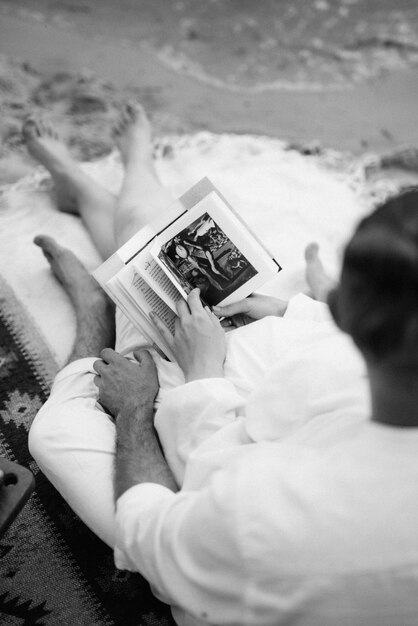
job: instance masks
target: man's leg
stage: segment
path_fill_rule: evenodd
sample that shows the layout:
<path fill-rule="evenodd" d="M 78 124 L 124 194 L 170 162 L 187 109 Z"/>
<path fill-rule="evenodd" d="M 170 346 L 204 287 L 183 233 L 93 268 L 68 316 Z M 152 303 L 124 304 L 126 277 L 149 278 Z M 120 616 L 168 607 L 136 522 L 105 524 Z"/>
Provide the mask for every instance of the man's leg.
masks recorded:
<path fill-rule="evenodd" d="M 79 359 L 91 357 L 97 357 L 104 348 L 115 346 L 115 312 L 114 305 L 78 259 L 71 251 L 57 244 L 53 238 L 43 235 L 38 235 L 34 241 L 42 250 L 51 267 L 53 273 L 68 295 L 73 305 L 76 316 L 76 336 L 72 352 L 67 364 Z"/>
<path fill-rule="evenodd" d="M 109 546 L 113 547 L 114 529 L 113 468 L 115 441 L 115 429 L 113 421 L 96 402 L 97 389 L 93 381 L 95 373 L 92 366 L 102 349 L 114 346 L 114 310 L 107 297 L 71 251 L 58 246 L 52 238 L 40 235 L 36 240 L 50 264 L 53 272 L 69 296 L 75 309 L 77 324 L 76 342 L 68 364 L 57 376 L 49 399 L 36 416 L 29 434 L 29 446 L 31 453 L 41 469 L 81 519 Z"/>
<path fill-rule="evenodd" d="M 59 210 L 80 215 L 96 247 L 103 259 L 111 255 L 116 249 L 116 243 L 114 237 L 114 217 L 116 205 L 116 197 L 98 184 L 84 172 L 71 156 L 68 150 L 55 131 L 37 119 L 30 118 L 23 125 L 22 133 L 29 153 L 47 169 L 51 175 L 54 182 Z"/>

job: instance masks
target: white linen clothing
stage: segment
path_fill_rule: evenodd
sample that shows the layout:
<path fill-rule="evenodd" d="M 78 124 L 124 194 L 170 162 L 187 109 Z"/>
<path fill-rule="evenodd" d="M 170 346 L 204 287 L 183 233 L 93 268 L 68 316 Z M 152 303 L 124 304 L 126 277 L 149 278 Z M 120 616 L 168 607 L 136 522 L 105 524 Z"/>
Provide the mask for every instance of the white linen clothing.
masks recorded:
<path fill-rule="evenodd" d="M 41 467 L 84 521 L 115 550 L 116 565 L 142 572 L 151 583 L 156 594 L 171 605 L 178 624 L 291 624 L 296 626 L 417 624 L 418 620 L 417 578 L 418 574 L 417 442 L 418 432 L 385 427 L 368 422 L 368 396 L 364 365 L 349 341 L 326 318 L 326 309 L 302 296 L 292 300 L 284 318 L 268 318 L 228 334 L 225 378 L 197 381 L 179 386 L 183 379 L 176 366 L 156 358 L 161 385 L 155 423 L 168 460 L 182 489 L 177 495 L 160 485 L 144 484 L 133 487 L 118 500 L 115 529 L 111 479 L 114 449 L 114 425 L 96 406 L 92 363 L 89 359 L 70 364 L 57 377 L 51 397 L 37 417 L 31 432 L 31 450 Z"/>

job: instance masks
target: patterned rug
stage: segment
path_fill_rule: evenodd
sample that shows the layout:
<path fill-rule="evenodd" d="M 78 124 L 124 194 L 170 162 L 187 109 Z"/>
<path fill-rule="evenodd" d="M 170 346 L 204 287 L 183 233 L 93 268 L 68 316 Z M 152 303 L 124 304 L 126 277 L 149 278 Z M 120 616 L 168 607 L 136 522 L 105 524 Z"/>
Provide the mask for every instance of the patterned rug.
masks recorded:
<path fill-rule="evenodd" d="M 30 468 L 36 479 L 36 489 L 30 500 L 0 541 L 0 625 L 9 626 L 168 626 L 174 624 L 168 607 L 153 597 L 147 583 L 141 576 L 119 571 L 114 568 L 112 551 L 91 533 L 69 508 L 38 468 L 28 452 L 27 435 L 29 427 L 38 409 L 47 398 L 50 384 L 57 367 L 30 319 L 16 300 L 7 284 L 0 279 L 0 455 Z"/>

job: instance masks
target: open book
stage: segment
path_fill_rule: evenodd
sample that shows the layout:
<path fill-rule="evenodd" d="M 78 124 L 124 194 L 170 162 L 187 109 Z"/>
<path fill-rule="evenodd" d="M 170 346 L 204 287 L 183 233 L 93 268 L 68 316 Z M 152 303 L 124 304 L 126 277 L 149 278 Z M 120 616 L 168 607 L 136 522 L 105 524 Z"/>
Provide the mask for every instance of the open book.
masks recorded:
<path fill-rule="evenodd" d="M 155 312 L 173 334 L 176 316 L 176 305 L 179 299 L 186 298 L 193 288 L 199 287 L 202 301 L 209 306 L 229 304 L 246 297 L 282 269 L 209 180 L 205 178 L 190 189 L 152 223 L 144 227 L 93 272 L 93 276 L 139 331 L 167 357 L 174 360 L 171 350 L 149 317 L 150 312 Z"/>

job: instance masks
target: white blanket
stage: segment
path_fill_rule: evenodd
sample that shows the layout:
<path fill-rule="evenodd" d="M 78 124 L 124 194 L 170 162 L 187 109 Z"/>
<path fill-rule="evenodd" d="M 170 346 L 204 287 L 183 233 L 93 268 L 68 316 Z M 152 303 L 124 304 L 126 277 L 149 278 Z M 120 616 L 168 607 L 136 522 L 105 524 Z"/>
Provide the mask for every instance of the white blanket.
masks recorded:
<path fill-rule="evenodd" d="M 201 133 L 193 136 L 167 139 L 159 145 L 171 145 L 169 156 L 156 156 L 156 165 L 162 181 L 177 196 L 206 175 L 212 180 L 269 248 L 283 267 L 283 271 L 263 291 L 285 298 L 307 288 L 304 278 L 304 246 L 312 240 L 319 242 L 325 264 L 332 275 L 337 275 L 341 248 L 358 220 L 368 209 L 367 202 L 360 199 L 362 168 L 352 161 L 348 163 L 334 153 L 319 157 L 307 157 L 286 149 L 282 142 L 262 137 L 215 135 Z M 14 185 L 3 189 L 0 202 L 0 242 L 1 274 L 32 318 L 59 365 L 63 365 L 71 349 L 75 330 L 75 319 L 70 302 L 53 276 L 40 250 L 32 242 L 34 236 L 41 233 L 52 235 L 62 244 L 71 248 L 91 271 L 101 262 L 79 218 L 58 212 L 54 207 L 50 191 L 50 181 L 41 167 L 31 176 Z M 93 177 L 115 192 L 120 185 L 122 170 L 118 155 L 112 154 L 103 160 L 82 165 Z"/>

